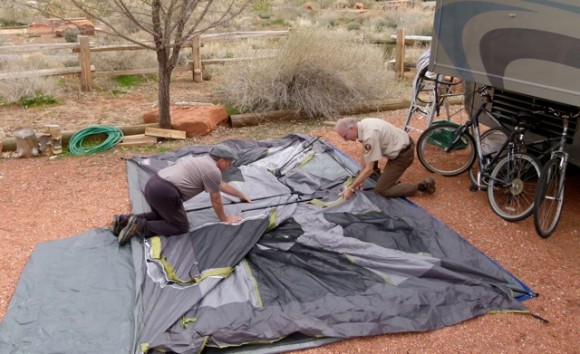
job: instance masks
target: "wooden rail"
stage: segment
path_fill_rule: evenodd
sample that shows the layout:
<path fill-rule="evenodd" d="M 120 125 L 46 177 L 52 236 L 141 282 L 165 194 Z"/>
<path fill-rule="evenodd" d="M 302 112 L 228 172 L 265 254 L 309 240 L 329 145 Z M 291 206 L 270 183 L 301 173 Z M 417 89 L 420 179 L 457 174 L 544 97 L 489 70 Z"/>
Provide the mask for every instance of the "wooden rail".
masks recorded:
<path fill-rule="evenodd" d="M 43 51 L 71 50 L 79 55 L 79 67 L 37 70 L 24 72 L 0 73 L 0 79 L 7 79 L 72 74 L 79 75 L 82 89 L 89 92 L 92 88 L 92 81 L 93 77 L 106 76 L 137 75 L 154 74 L 158 72 L 158 67 L 137 69 L 108 71 L 98 70 L 91 62 L 91 53 L 113 51 L 142 50 L 151 50 L 145 46 L 133 45 L 112 45 L 99 47 L 91 45 L 87 36 L 78 36 L 78 43 L 40 44 L 35 44 L 12 46 L 0 46 L 0 53 L 7 54 L 20 54 Z M 190 63 L 175 68 L 174 72 L 192 71 L 193 82 L 201 82 L 203 66 L 212 65 L 244 60 L 253 60 L 259 58 L 255 57 L 212 59 L 202 59 L 201 55 L 203 44 L 215 41 L 234 40 L 264 37 L 287 37 L 291 31 L 285 30 L 278 31 L 258 31 L 204 34 L 194 38 L 182 47 L 191 48 L 192 56 Z M 390 63 L 394 66 L 398 78 L 402 77 L 405 69 L 414 65 L 405 61 L 405 46 L 418 42 L 428 43 L 432 40 L 430 36 L 407 36 L 404 29 L 399 29 L 396 35 L 391 36 L 390 41 L 396 40 L 396 59 Z"/>
<path fill-rule="evenodd" d="M 406 67 L 413 67 L 416 65 L 413 63 L 405 63 L 405 50 L 407 45 L 412 45 L 417 42 L 426 43 L 431 43 L 432 38 L 430 36 L 426 36 L 406 35 L 405 29 L 398 29 L 397 34 L 391 36 L 392 39 L 396 39 L 395 58 L 394 62 L 393 62 L 396 74 L 396 77 L 400 79 L 404 76 L 404 72 Z"/>
<path fill-rule="evenodd" d="M 47 69 L 22 72 L 0 73 L 0 79 L 9 79 L 31 77 L 73 74 L 79 75 L 82 89 L 89 92 L 92 88 L 92 78 L 100 76 L 139 75 L 148 74 L 158 73 L 158 67 L 127 70 L 104 71 L 96 70 L 91 61 L 91 53 L 113 51 L 142 50 L 151 50 L 144 46 L 134 45 L 92 46 L 87 36 L 78 36 L 78 43 L 40 44 L 36 44 L 13 46 L 0 46 L 0 53 L 7 54 L 20 54 L 43 51 L 64 50 L 71 50 L 79 55 L 79 66 L 59 69 Z M 278 31 L 258 31 L 204 34 L 194 38 L 182 48 L 192 48 L 192 57 L 189 64 L 175 68 L 174 72 L 192 71 L 193 82 L 202 82 L 202 69 L 204 65 L 222 64 L 234 61 L 256 59 L 256 57 L 242 58 L 208 59 L 204 61 L 201 57 L 201 49 L 204 44 L 216 41 L 235 40 L 265 37 L 287 37 L 289 33 L 288 29 Z"/>

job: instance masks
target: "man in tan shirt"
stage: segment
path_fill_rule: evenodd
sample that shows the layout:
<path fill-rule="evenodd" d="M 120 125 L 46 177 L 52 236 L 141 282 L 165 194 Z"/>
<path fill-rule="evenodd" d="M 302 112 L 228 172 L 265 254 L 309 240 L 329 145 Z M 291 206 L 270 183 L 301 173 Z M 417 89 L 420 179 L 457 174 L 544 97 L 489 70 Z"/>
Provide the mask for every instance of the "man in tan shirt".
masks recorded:
<path fill-rule="evenodd" d="M 364 149 L 364 159 L 365 163 L 359 174 L 350 187 L 343 191 L 342 195 L 345 199 L 349 199 L 356 189 L 362 187 L 366 179 L 372 175 L 379 161 L 383 157 L 387 158 L 387 162 L 383 171 L 380 175 L 375 186 L 375 192 L 385 197 L 402 197 L 415 195 L 419 191 L 424 193 L 433 194 L 436 189 L 434 179 L 429 177 L 419 184 L 411 184 L 397 183 L 399 179 L 414 160 L 414 143 L 411 137 L 404 131 L 381 119 L 375 118 L 366 118 L 358 121 L 353 118 L 343 118 L 336 122 L 335 130 L 345 141 L 360 141 Z"/>

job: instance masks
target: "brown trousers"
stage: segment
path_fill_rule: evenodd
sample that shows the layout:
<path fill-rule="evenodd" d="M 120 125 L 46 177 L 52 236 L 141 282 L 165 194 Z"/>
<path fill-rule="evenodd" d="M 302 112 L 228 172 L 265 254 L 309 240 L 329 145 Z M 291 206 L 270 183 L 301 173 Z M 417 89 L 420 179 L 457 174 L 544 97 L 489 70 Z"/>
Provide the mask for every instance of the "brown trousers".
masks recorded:
<path fill-rule="evenodd" d="M 396 159 L 389 159 L 374 188 L 376 193 L 385 197 L 402 197 L 415 195 L 418 189 L 418 184 L 410 184 L 396 183 L 407 169 L 414 161 L 415 147 L 414 141 L 410 137 L 410 142 L 409 146 L 401 151 Z"/>
<path fill-rule="evenodd" d="M 181 199 L 181 194 L 175 185 L 155 174 L 148 181 L 144 190 L 144 196 L 151 209 L 151 212 L 136 215 L 141 231 L 141 236 L 145 237 L 149 237 L 157 235 L 169 236 L 182 234 L 187 232 L 189 228 L 189 221 Z"/>

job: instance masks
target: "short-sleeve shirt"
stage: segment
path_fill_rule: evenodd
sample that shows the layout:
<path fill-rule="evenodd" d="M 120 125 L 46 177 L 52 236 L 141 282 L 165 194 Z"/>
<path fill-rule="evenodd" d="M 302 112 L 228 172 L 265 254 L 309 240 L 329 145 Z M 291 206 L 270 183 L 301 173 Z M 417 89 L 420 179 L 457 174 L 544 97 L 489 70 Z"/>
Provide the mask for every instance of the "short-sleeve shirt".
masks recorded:
<path fill-rule="evenodd" d="M 358 140 L 362 143 L 364 150 L 364 159 L 366 163 L 378 161 L 384 156 L 389 159 L 396 159 L 401 151 L 410 145 L 410 138 L 406 132 L 381 119 L 375 118 L 365 118 L 357 123 L 358 131 Z"/>
<path fill-rule="evenodd" d="M 175 185 L 181 193 L 182 200 L 186 201 L 203 192 L 213 193 L 219 191 L 222 178 L 221 172 L 212 158 L 208 155 L 194 157 L 190 155 L 180 160 L 175 164 L 162 169 L 158 173 L 159 176 Z"/>

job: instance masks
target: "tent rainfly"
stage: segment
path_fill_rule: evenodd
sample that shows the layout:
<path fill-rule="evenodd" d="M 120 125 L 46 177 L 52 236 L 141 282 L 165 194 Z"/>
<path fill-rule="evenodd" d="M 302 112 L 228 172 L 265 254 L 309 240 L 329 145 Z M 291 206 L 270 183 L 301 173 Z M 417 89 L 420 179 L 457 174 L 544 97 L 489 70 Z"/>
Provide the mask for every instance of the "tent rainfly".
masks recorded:
<path fill-rule="evenodd" d="M 438 220 L 404 198 L 383 199 L 372 192 L 373 181 L 366 182 L 365 189 L 346 202 L 338 197 L 340 190 L 350 183 L 358 170 L 358 165 L 341 151 L 319 139 L 300 135 L 290 135 L 280 139 L 260 142 L 236 140 L 223 142 L 238 152 L 239 159 L 223 178 L 252 197 L 253 203 L 240 203 L 233 197 L 223 195 L 226 212 L 244 216 L 243 222 L 235 225 L 220 223 L 214 213 L 208 195 L 203 193 L 185 203 L 191 227 L 188 233 L 178 236 L 131 240 L 130 247 L 119 247 L 109 228 L 94 229 L 67 239 L 43 243 L 36 248 L 22 275 L 5 317 L 0 324 L 0 353 L 180 353 L 247 352 L 272 353 L 311 347 L 351 337 L 392 333 L 434 330 L 492 312 L 529 312 L 520 301 L 535 295 L 527 286 Z M 189 154 L 207 154 L 212 146 L 191 146 L 182 150 L 148 157 L 135 157 L 127 161 L 130 198 L 134 214 L 149 210 L 141 191 L 149 176 Z"/>

